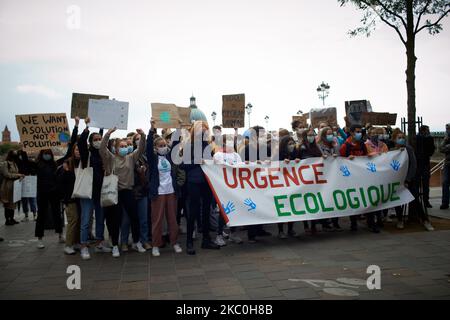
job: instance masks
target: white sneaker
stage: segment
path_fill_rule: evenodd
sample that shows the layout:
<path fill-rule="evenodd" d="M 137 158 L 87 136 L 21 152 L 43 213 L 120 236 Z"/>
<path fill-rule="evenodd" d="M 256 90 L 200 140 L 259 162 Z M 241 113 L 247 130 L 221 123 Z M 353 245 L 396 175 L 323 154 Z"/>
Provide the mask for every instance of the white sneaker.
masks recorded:
<path fill-rule="evenodd" d="M 224 239 L 229 239 L 230 235 L 231 234 L 229 234 L 224 231 L 223 230 L 222 235 Z"/>
<path fill-rule="evenodd" d="M 133 244 L 132 248 L 134 249 L 132 250 L 138 251 L 140 253 L 145 253 L 146 251 L 146 249 L 142 246 L 141 242 L 137 242 L 136 244 Z"/>
<path fill-rule="evenodd" d="M 425 221 L 424 223 L 424 227 L 425 227 L 427 231 L 434 231 L 434 229 L 430 222 L 429 221 Z"/>
<path fill-rule="evenodd" d="M 243 243 L 243 240 L 237 235 L 233 233 L 231 233 L 229 237 L 229 240 L 234 243 L 239 244 Z"/>
<path fill-rule="evenodd" d="M 226 242 L 224 240 L 222 235 L 217 235 L 216 239 L 215 239 L 214 243 L 220 247 L 226 246 Z"/>
<path fill-rule="evenodd" d="M 111 253 L 112 251 L 112 249 L 108 247 L 103 244 L 99 244 L 99 245 L 95 247 L 95 252 L 98 253 Z"/>
<path fill-rule="evenodd" d="M 38 249 L 44 249 L 45 247 L 45 246 L 42 240 L 39 240 L 37 246 Z"/>
<path fill-rule="evenodd" d="M 84 260 L 89 260 L 91 258 L 90 255 L 89 251 L 87 247 L 85 247 L 81 249 L 81 258 Z"/>
<path fill-rule="evenodd" d="M 64 253 L 68 255 L 74 255 L 76 253 L 73 247 L 69 246 L 66 246 L 64 249 Z"/>
<path fill-rule="evenodd" d="M 152 254 L 154 257 L 158 257 L 160 256 L 160 252 L 158 247 L 153 247 L 152 250 Z"/>
<path fill-rule="evenodd" d="M 128 244 L 122 244 L 121 247 L 121 251 L 124 252 L 128 252 L 129 250 Z"/>
<path fill-rule="evenodd" d="M 278 237 L 280 239 L 287 239 L 287 237 L 286 233 L 282 232 L 279 232 Z"/>
<path fill-rule="evenodd" d="M 402 221 L 397 222 L 397 226 L 396 224 L 397 229 L 402 230 L 404 229 L 404 222 Z"/>
<path fill-rule="evenodd" d="M 29 220 L 28 216 L 27 215 L 24 217 L 25 218 L 20 221 L 24 222 L 28 222 Z"/>
<path fill-rule="evenodd" d="M 393 221 L 392 219 L 389 215 L 385 217 L 384 221 L 388 223 L 394 222 Z"/>
<path fill-rule="evenodd" d="M 173 247 L 175 252 L 178 253 L 178 254 L 183 252 L 183 251 L 180 245 L 179 244 L 175 244 Z"/>
<path fill-rule="evenodd" d="M 118 246 L 114 246 L 112 249 L 112 255 L 115 259 L 116 258 L 120 257 L 120 252 Z"/>

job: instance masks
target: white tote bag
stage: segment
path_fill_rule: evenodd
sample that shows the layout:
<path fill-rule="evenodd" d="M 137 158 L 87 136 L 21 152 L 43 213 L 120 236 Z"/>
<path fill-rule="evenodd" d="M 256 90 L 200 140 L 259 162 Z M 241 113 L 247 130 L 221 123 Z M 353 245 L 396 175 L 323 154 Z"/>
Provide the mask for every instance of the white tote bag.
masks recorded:
<path fill-rule="evenodd" d="M 75 171 L 76 178 L 72 198 L 85 199 L 92 199 L 93 187 L 93 169 L 90 165 L 90 155 L 89 153 L 87 167 L 84 169 L 82 169 L 82 161 L 80 161 L 79 167 Z"/>
<path fill-rule="evenodd" d="M 101 193 L 101 206 L 104 207 L 108 207 L 113 206 L 118 204 L 118 182 L 119 180 L 117 175 L 115 175 L 114 168 L 113 169 L 112 174 L 104 177 L 103 182 Z M 115 160 L 113 160 L 114 165 L 115 164 Z"/>

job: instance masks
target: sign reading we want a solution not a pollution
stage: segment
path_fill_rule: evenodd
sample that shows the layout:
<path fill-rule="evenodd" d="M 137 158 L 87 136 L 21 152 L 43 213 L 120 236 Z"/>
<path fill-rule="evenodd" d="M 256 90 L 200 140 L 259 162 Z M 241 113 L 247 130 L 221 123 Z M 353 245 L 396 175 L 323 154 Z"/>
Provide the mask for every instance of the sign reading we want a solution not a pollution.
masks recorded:
<path fill-rule="evenodd" d="M 408 156 L 406 151 L 393 151 L 374 157 L 358 157 L 353 160 L 342 158 L 312 158 L 303 160 L 299 163 L 272 162 L 271 164 L 240 164 L 231 166 L 227 165 L 208 163 L 202 166 L 217 202 L 229 226 L 237 226 L 313 220 L 348 216 L 366 213 L 398 206 L 411 202 L 413 197 L 404 184 L 408 168 Z"/>
<path fill-rule="evenodd" d="M 38 114 L 16 115 L 16 122 L 18 131 L 20 136 L 20 140 L 24 151 L 32 153 L 47 149 L 53 150 L 55 154 L 60 155 L 67 147 L 67 145 L 70 141 L 70 132 L 66 114 L 62 113 L 55 113 L 53 114 Z"/>

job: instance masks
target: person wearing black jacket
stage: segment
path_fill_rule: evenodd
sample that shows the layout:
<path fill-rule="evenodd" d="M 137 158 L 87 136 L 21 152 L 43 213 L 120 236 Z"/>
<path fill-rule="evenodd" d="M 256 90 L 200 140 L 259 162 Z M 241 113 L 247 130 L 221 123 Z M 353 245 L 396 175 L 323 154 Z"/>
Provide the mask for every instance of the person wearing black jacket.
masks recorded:
<path fill-rule="evenodd" d="M 433 137 L 430 135 L 430 131 L 428 126 L 421 126 L 419 129 L 419 133 L 416 138 L 416 148 L 417 170 L 416 180 L 419 187 L 422 186 L 423 199 L 424 203 L 427 208 L 433 208 L 429 201 L 429 195 L 430 169 L 431 171 L 430 160 L 431 156 L 435 153 L 435 146 Z"/>
<path fill-rule="evenodd" d="M 202 220 L 202 249 L 220 249 L 220 247 L 211 241 L 210 232 L 210 222 L 212 197 L 212 192 L 207 182 L 201 166 L 204 160 L 212 160 L 213 153 L 212 146 L 210 139 L 209 128 L 208 123 L 203 121 L 197 121 L 192 125 L 190 138 L 186 143 L 183 149 L 183 162 L 180 167 L 186 172 L 187 186 L 189 207 L 187 221 L 187 254 L 191 255 L 195 255 L 193 243 L 193 235 L 196 216 L 199 212 Z"/>
<path fill-rule="evenodd" d="M 22 150 L 18 150 L 18 156 L 17 165 L 20 173 L 26 176 L 36 176 L 36 168 L 35 163 L 29 160 L 27 152 Z M 28 216 L 30 211 L 30 209 L 33 214 L 33 219 L 36 221 L 37 210 L 36 205 L 36 198 L 22 198 L 21 203 L 25 217 L 22 221 L 27 221 L 29 220 Z"/>

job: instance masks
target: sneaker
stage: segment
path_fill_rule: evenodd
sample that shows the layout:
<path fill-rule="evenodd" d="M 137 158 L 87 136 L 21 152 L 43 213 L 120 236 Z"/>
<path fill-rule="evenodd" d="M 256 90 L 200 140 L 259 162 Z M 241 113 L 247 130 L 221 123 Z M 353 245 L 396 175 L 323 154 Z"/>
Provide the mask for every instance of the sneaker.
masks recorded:
<path fill-rule="evenodd" d="M 425 221 L 424 224 L 423 224 L 427 231 L 434 231 L 434 229 L 430 222 L 429 221 Z"/>
<path fill-rule="evenodd" d="M 79 244 L 77 244 L 73 246 L 73 249 L 76 251 L 81 251 L 81 245 Z"/>
<path fill-rule="evenodd" d="M 74 248 L 70 246 L 66 246 L 64 249 L 64 253 L 68 255 L 74 255 L 76 253 L 74 249 L 72 249 Z"/>
<path fill-rule="evenodd" d="M 278 237 L 280 239 L 287 239 L 287 235 L 283 232 L 279 232 Z"/>
<path fill-rule="evenodd" d="M 425 207 L 428 208 L 433 208 L 433 207 L 429 201 L 428 201 L 426 202 L 425 203 Z"/>
<path fill-rule="evenodd" d="M 391 223 L 394 221 L 392 219 L 389 215 L 385 217 L 384 221 L 387 223 Z"/>
<path fill-rule="evenodd" d="M 186 253 L 189 255 L 195 255 L 196 253 L 195 248 L 194 250 L 193 244 L 188 244 L 186 249 Z"/>
<path fill-rule="evenodd" d="M 33 220 L 36 221 L 37 221 L 37 214 L 35 213 L 33 213 Z"/>
<path fill-rule="evenodd" d="M 29 218 L 27 214 L 22 220 L 22 222 L 28 222 L 29 220 Z"/>
<path fill-rule="evenodd" d="M 137 243 L 132 245 L 132 249 L 139 252 L 140 253 L 145 253 L 146 251 L 146 249 L 142 246 L 141 242 L 137 242 Z"/>
<path fill-rule="evenodd" d="M 11 221 L 13 220 L 6 220 L 5 225 L 6 226 L 11 226 L 15 224 Z"/>
<path fill-rule="evenodd" d="M 214 242 L 215 244 L 221 247 L 226 246 L 226 241 L 225 243 L 224 239 L 222 235 L 217 235 L 217 236 Z"/>
<path fill-rule="evenodd" d="M 444 210 L 449 209 L 449 205 L 445 205 L 443 203 L 440 207 L 441 210 Z"/>
<path fill-rule="evenodd" d="M 116 258 L 120 257 L 120 252 L 118 246 L 114 246 L 112 249 L 112 255 L 115 259 Z"/>
<path fill-rule="evenodd" d="M 223 238 L 225 239 L 229 239 L 230 235 L 230 234 L 225 232 L 224 230 L 222 233 Z"/>
<path fill-rule="evenodd" d="M 19 222 L 14 219 L 12 219 L 10 220 L 13 225 L 15 224 L 19 224 Z"/>
<path fill-rule="evenodd" d="M 143 245 L 144 249 L 148 250 L 152 249 L 152 247 L 150 243 L 146 243 Z"/>
<path fill-rule="evenodd" d="M 85 247 L 81 249 L 81 257 L 83 260 L 87 260 L 91 259 L 90 252 L 89 254 L 89 249 L 86 247 Z"/>
<path fill-rule="evenodd" d="M 129 250 L 128 244 L 122 244 L 121 249 L 122 252 L 128 252 Z"/>
<path fill-rule="evenodd" d="M 243 240 L 237 235 L 233 233 L 231 233 L 229 237 L 229 239 L 230 241 L 235 243 L 238 244 L 242 244 L 243 242 Z"/>
<path fill-rule="evenodd" d="M 42 240 L 39 240 L 37 244 L 37 248 L 40 249 L 44 249 L 45 247 L 45 246 Z"/>
<path fill-rule="evenodd" d="M 402 221 L 397 222 L 397 226 L 396 224 L 397 229 L 402 230 L 404 229 L 404 222 Z"/>
<path fill-rule="evenodd" d="M 112 249 L 108 247 L 101 243 L 102 244 L 97 245 L 95 248 L 95 252 L 98 253 L 111 253 L 112 251 Z"/>
<path fill-rule="evenodd" d="M 158 247 L 153 247 L 152 250 L 152 254 L 154 257 L 158 257 L 160 256 L 160 252 Z"/>
<path fill-rule="evenodd" d="M 178 244 L 176 244 L 173 246 L 175 253 L 180 254 L 178 253 L 182 253 L 183 250 L 182 249 L 180 245 Z"/>

